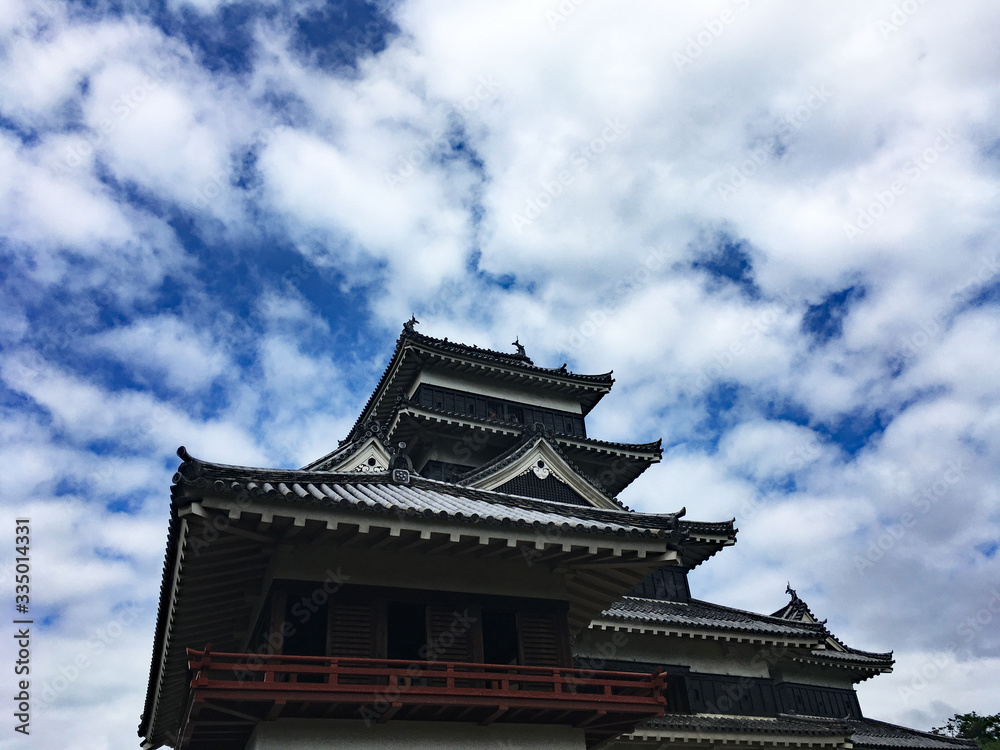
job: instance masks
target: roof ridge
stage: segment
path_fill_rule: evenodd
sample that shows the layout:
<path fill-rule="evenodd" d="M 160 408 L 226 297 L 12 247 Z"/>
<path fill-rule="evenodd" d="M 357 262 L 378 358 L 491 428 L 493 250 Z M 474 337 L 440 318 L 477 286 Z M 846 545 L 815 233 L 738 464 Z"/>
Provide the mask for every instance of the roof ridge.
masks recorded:
<path fill-rule="evenodd" d="M 812 623 L 799 620 L 789 620 L 789 619 L 732 607 L 694 598 L 691 598 L 690 602 L 693 602 L 731 611 L 771 620 L 775 620 L 783 623 L 794 622 L 799 625 L 818 628 L 824 634 L 829 635 L 824 623 L 818 621 Z"/>

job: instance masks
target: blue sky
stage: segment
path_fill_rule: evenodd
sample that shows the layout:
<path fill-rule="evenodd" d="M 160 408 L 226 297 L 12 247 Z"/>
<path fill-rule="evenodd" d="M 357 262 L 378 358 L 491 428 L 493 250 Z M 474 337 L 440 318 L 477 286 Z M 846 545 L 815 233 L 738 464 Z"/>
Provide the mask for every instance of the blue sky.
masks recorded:
<path fill-rule="evenodd" d="M 616 374 L 616 388 L 590 419 L 590 435 L 632 442 L 664 438 L 665 458 L 622 495 L 629 506 L 711 520 L 738 518 L 739 543 L 693 574 L 695 595 L 761 612 L 779 608 L 787 580 L 852 646 L 897 652 L 897 669 L 860 688 L 867 714 L 927 729 L 957 710 L 993 713 L 1000 660 L 1000 443 L 998 190 L 1000 174 L 998 9 L 994 3 L 848 2 L 820 8 L 754 0 L 619 5 L 595 0 L 478 2 L 76 2 L 8 0 L 0 9 L 0 490 L 5 517 L 32 517 L 38 682 L 51 688 L 35 719 L 44 746 L 117 749 L 133 743 L 146 682 L 176 446 L 213 461 L 296 467 L 330 451 L 346 433 L 385 365 L 403 320 L 416 313 L 424 333 L 506 350 L 517 336 L 538 364 Z M 9 559 L 0 551 L 0 577 L 12 586 Z"/>

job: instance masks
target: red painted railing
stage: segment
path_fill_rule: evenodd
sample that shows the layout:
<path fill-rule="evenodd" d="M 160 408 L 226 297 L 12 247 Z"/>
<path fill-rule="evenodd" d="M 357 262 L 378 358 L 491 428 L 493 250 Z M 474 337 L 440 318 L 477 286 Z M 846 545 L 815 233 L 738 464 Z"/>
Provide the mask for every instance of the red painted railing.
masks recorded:
<path fill-rule="evenodd" d="M 219 698 L 251 700 L 305 700 L 311 702 L 360 702 L 388 700 L 394 704 L 483 705 L 503 705 L 543 708 L 583 709 L 589 706 L 625 714 L 659 715 L 664 711 L 663 674 L 599 671 L 564 668 L 448 662 L 414 662 L 394 660 L 275 655 L 268 656 L 188 650 L 189 666 L 193 673 L 191 686 L 196 693 L 212 693 Z"/>

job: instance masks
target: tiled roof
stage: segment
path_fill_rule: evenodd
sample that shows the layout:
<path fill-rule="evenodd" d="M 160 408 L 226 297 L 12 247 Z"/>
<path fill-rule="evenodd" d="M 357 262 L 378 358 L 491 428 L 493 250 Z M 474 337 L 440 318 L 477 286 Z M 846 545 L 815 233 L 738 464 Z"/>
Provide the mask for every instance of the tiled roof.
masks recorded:
<path fill-rule="evenodd" d="M 922 750 L 960 750 L 977 747 L 976 741 L 972 740 L 953 738 L 915 730 L 871 719 L 852 720 L 845 720 L 853 732 L 852 741 L 856 747 L 875 748 L 916 748 Z"/>
<path fill-rule="evenodd" d="M 506 353 L 451 341 L 428 336 L 415 331 L 407 331 L 404 326 L 403 336 L 409 337 L 416 342 L 431 347 L 459 355 L 482 359 L 492 360 L 496 362 L 551 375 L 589 381 L 610 385 L 613 381 L 612 372 L 592 375 L 573 373 L 567 370 L 565 364 L 558 368 L 545 368 L 534 365 L 533 361 L 525 355 Z"/>
<path fill-rule="evenodd" d="M 647 721 L 641 727 L 649 729 L 661 729 L 700 732 L 748 734 L 791 735 L 846 737 L 851 730 L 844 721 L 816 721 L 785 715 L 772 718 L 768 717 L 672 714 Z"/>
<path fill-rule="evenodd" d="M 835 662 L 850 663 L 864 665 L 873 665 L 890 666 L 893 662 L 892 652 L 880 653 L 866 652 L 846 647 L 848 649 L 843 652 L 832 649 L 814 650 L 808 653 L 808 658 L 819 660 L 829 660 Z"/>
<path fill-rule="evenodd" d="M 884 653 L 869 652 L 849 647 L 829 631 L 826 637 L 831 648 L 823 649 L 815 649 L 807 654 L 799 657 L 821 662 L 827 661 L 846 665 L 850 664 L 883 668 L 891 667 L 893 663 L 892 652 Z M 799 622 L 815 622 L 826 625 L 826 620 L 820 620 L 789 584 L 785 590 L 790 597 L 789 603 L 771 615 L 772 617 Z"/>
<path fill-rule="evenodd" d="M 668 714 L 662 717 L 650 720 L 641 725 L 638 731 L 689 732 L 708 734 L 739 735 L 781 735 L 845 737 L 857 748 L 897 748 L 901 750 L 965 750 L 976 747 L 975 741 L 947 737 L 919 731 L 871 719 L 830 719 L 781 714 L 774 718 L 739 716 Z"/>
<path fill-rule="evenodd" d="M 627 596 L 602 614 L 605 618 L 630 622 L 647 623 L 654 626 L 736 633 L 770 639 L 783 638 L 809 641 L 806 647 L 789 652 L 789 658 L 857 669 L 869 677 L 891 668 L 893 664 L 892 653 L 867 652 L 845 646 L 830 633 L 824 623 L 764 615 L 693 599 L 688 603 Z M 841 651 L 830 647 L 831 641 L 847 650 Z"/>
<path fill-rule="evenodd" d="M 628 596 L 603 613 L 605 617 L 630 621 L 686 628 L 724 631 L 771 636 L 780 636 L 799 639 L 823 639 L 827 633 L 823 625 L 816 623 L 795 622 L 727 607 L 693 599 L 689 602 L 680 602 L 657 600 Z"/>
<path fill-rule="evenodd" d="M 185 460 L 173 478 L 178 486 L 276 499 L 297 503 L 347 507 L 359 510 L 488 524 L 542 527 L 632 536 L 665 536 L 680 524 L 682 532 L 688 524 L 678 521 L 679 514 L 637 514 L 622 510 L 590 508 L 469 488 L 410 475 L 408 484 L 393 484 L 391 473 L 349 474 L 314 471 L 267 469 L 232 466 L 202 462 L 178 451 Z M 710 524 L 731 535 L 735 533 L 731 524 Z"/>

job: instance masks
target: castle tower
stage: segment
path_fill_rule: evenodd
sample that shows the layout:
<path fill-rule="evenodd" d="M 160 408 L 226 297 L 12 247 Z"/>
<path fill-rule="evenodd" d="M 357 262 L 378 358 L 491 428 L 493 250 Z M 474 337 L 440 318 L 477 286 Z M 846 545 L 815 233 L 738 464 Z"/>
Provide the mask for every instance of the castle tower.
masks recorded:
<path fill-rule="evenodd" d="M 389 363 L 349 434 L 334 451 L 298 470 L 229 466 L 197 459 L 182 449 L 171 492 L 171 515 L 146 703 L 139 731 L 145 749 L 167 745 L 186 750 L 235 750 L 544 748 L 548 750 L 696 750 L 710 745 L 742 750 L 809 748 L 816 750 L 968 750 L 975 745 L 869 719 L 862 712 L 855 685 L 892 669 L 892 654 L 855 650 L 836 637 L 789 585 L 787 605 L 767 616 L 693 598 L 687 573 L 736 541 L 734 522 L 688 522 L 682 509 L 666 514 L 635 514 L 619 501 L 619 493 L 661 457 L 660 443 L 624 444 L 590 437 L 585 419 L 614 385 L 611 374 L 585 375 L 535 365 L 518 340 L 508 354 L 422 335 L 412 319 L 403 328 Z"/>
<path fill-rule="evenodd" d="M 171 520 L 147 702 L 140 730 L 145 746 L 227 750 L 319 747 L 592 748 L 666 711 L 660 669 L 609 671 L 574 665 L 573 642 L 592 621 L 661 567 L 693 567 L 736 539 L 732 523 L 691 523 L 679 513 L 633 514 L 618 501 L 617 494 L 660 456 L 659 444 L 619 444 L 593 439 L 587 435 L 586 416 L 612 386 L 611 374 L 591 376 L 535 366 L 519 344 L 510 355 L 417 334 L 412 320 L 403 329 L 390 363 L 350 433 L 335 451 L 299 470 L 235 467 L 199 460 L 182 449 L 172 489 Z"/>

